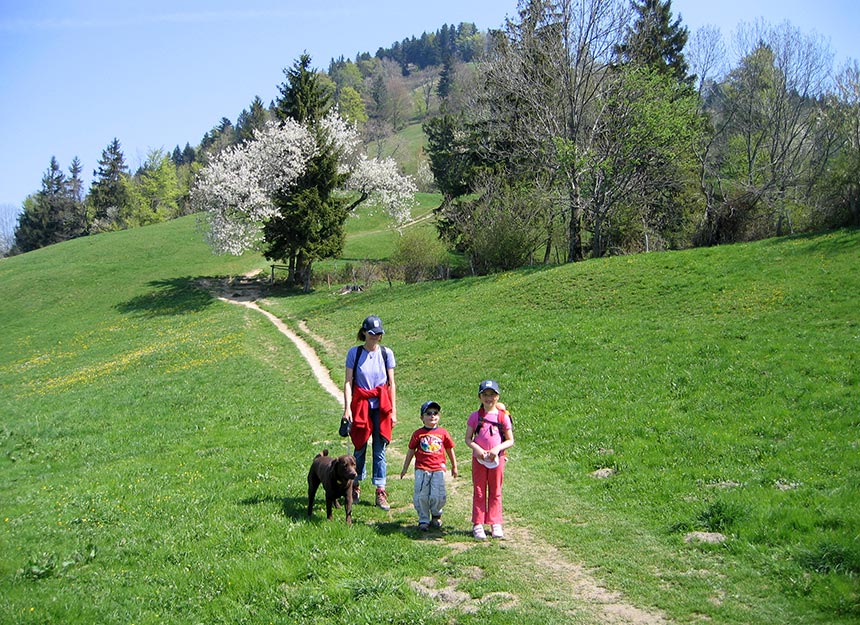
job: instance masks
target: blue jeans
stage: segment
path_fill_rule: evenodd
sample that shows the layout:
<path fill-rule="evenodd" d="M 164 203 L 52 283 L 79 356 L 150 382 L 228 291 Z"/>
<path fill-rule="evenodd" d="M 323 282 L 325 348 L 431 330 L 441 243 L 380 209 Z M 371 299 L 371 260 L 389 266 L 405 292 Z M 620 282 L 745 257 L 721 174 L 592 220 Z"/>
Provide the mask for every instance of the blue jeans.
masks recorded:
<path fill-rule="evenodd" d="M 372 424 L 372 434 L 371 438 L 372 452 L 372 484 L 379 488 L 385 488 L 387 484 L 386 459 L 386 450 L 388 443 L 379 432 L 380 412 L 378 408 L 369 410 L 369 418 Z M 361 449 L 356 448 L 354 452 L 356 463 L 356 470 L 359 476 L 356 481 L 366 480 L 366 456 L 368 444 L 365 444 Z"/>

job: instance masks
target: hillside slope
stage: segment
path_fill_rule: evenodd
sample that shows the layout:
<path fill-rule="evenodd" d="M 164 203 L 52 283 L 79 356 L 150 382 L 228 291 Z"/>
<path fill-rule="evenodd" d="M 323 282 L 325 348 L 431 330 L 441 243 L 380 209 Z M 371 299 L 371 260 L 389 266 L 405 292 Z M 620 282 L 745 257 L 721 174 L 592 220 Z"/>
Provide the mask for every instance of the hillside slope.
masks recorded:
<path fill-rule="evenodd" d="M 860 233 L 845 231 L 745 245 L 604 260 L 441 283 L 375 288 L 343 297 L 324 288 L 308 296 L 268 296 L 258 303 L 310 337 L 338 383 L 342 382 L 344 354 L 364 316 L 377 313 L 386 321 L 386 342 L 397 354 L 401 426 L 394 447 L 418 424 L 418 405 L 431 398 L 442 403 L 446 428 L 460 433 L 481 379 L 495 377 L 514 416 L 517 444 L 512 452 L 504 507 L 511 527 L 550 542 L 553 554 L 581 564 L 626 599 L 682 622 L 703 617 L 714 623 L 851 623 L 858 612 L 860 463 L 858 459 Z M 259 315 L 215 301 L 202 285 L 266 265 L 260 258 L 214 258 L 201 242 L 192 218 L 158 226 L 82 239 L 0 262 L 2 349 L 0 364 L 4 522 L 0 528 L 0 611 L 16 622 L 229 622 L 273 620 L 358 622 L 352 600 L 362 596 L 361 619 L 443 623 L 452 616 L 402 582 L 432 577 L 478 599 L 503 590 L 519 598 L 510 604 L 478 603 L 476 616 L 452 606 L 459 622 L 605 622 L 553 581 L 526 569 L 503 544 L 461 551 L 469 520 L 458 515 L 469 488 L 460 477 L 445 534 L 427 542 L 416 539 L 409 480 L 390 484 L 395 508 L 390 514 L 359 505 L 354 530 L 306 521 L 304 483 L 310 458 L 324 446 L 348 451 L 334 433 L 340 407 L 308 374 L 297 352 Z M 718 531 L 728 538 L 720 547 L 685 543 L 691 531 Z M 597 469 L 612 469 L 607 480 L 591 476 Z"/>

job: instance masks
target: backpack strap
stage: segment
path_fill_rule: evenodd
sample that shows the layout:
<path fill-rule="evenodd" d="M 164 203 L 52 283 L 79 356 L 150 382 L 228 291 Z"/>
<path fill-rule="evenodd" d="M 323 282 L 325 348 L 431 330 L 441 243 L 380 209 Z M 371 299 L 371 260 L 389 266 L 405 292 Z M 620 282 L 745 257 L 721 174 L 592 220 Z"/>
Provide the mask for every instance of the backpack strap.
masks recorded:
<path fill-rule="evenodd" d="M 360 355 L 364 350 L 363 345 L 359 344 L 357 347 L 353 368 L 353 373 L 352 386 L 355 387 L 356 381 L 356 371 L 358 367 Z M 384 346 L 380 345 L 386 374 L 387 383 L 390 385 L 390 380 L 388 362 L 388 356 L 386 348 Z"/>
<path fill-rule="evenodd" d="M 492 430 L 493 426 L 497 429 L 502 440 L 506 440 L 502 426 L 504 423 L 504 417 L 507 416 L 509 420 L 511 420 L 509 412 L 505 410 L 498 412 L 499 421 L 495 422 L 484 419 L 485 413 L 483 406 L 479 409 L 479 416 L 478 423 L 473 433 L 472 438 L 474 439 L 481 428 L 485 423 L 489 425 Z"/>

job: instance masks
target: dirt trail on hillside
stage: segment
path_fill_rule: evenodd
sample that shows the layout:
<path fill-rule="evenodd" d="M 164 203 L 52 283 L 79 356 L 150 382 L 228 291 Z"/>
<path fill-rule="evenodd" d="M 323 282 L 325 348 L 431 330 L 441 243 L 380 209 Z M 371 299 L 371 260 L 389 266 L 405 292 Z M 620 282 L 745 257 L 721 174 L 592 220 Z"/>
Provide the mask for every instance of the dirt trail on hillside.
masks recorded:
<path fill-rule="evenodd" d="M 671 621 L 660 613 L 639 608 L 627 603 L 620 593 L 607 590 L 590 574 L 583 564 L 571 561 L 567 555 L 532 531 L 522 519 L 513 519 L 505 527 L 507 538 L 504 544 L 515 556 L 508 559 L 505 569 L 517 573 L 516 577 L 536 580 L 534 584 L 510 593 L 492 593 L 476 599 L 457 588 L 468 579 L 449 578 L 444 580 L 425 578 L 411 582 L 415 591 L 432 598 L 441 610 L 454 609 L 469 613 L 476 613 L 483 604 L 490 602 L 497 609 L 509 609 L 527 601 L 541 600 L 568 614 L 578 623 L 600 625 L 671 625 Z M 228 289 L 214 294 L 220 300 L 245 307 L 263 315 L 273 323 L 277 329 L 293 342 L 309 365 L 320 385 L 336 399 L 342 402 L 343 395 L 311 346 L 274 315 L 260 308 L 255 302 L 259 294 L 252 291 L 236 293 Z M 470 480 L 462 478 L 452 479 L 448 475 L 449 503 L 446 507 L 446 518 L 468 518 L 471 498 Z M 483 543 L 469 539 L 463 542 L 447 542 L 439 537 L 430 539 L 450 549 L 452 555 L 476 548 L 485 548 L 490 542 Z M 466 567 L 464 575 L 470 579 L 479 579 L 484 573 L 479 567 Z M 393 467 L 402 466 L 403 454 L 391 446 L 395 456 L 389 464 Z M 412 511 L 411 500 L 395 508 L 391 512 Z M 530 594 L 537 590 L 541 596 Z M 448 529 L 449 536 L 455 530 Z"/>

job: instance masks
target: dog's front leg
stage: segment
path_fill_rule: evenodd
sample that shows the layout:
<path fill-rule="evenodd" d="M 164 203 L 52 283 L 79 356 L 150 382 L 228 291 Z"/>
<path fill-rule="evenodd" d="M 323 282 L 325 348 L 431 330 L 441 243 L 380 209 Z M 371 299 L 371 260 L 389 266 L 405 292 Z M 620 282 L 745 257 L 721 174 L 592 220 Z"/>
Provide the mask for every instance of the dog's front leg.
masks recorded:
<path fill-rule="evenodd" d="M 346 491 L 344 497 L 345 502 L 345 506 L 346 521 L 347 525 L 352 525 L 352 516 L 353 494 L 353 483 L 351 479 L 347 484 Z"/>

